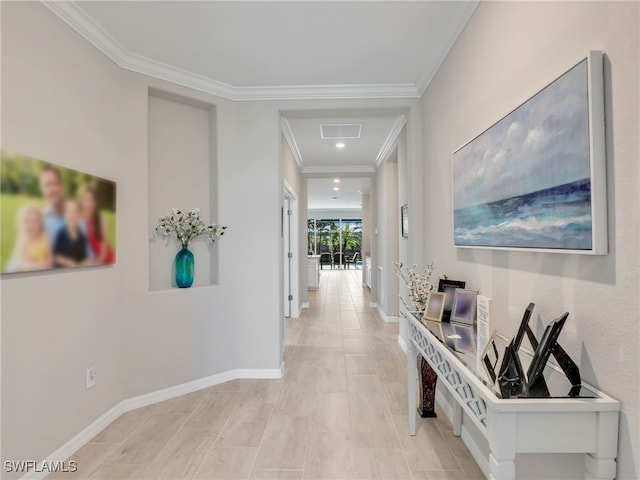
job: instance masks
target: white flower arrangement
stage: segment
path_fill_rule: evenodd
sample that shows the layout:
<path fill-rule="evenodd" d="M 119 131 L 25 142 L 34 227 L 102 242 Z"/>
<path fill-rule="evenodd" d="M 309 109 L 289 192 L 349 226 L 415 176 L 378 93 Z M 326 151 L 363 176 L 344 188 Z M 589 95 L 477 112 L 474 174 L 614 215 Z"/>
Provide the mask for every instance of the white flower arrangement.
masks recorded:
<path fill-rule="evenodd" d="M 421 314 L 425 311 L 429 298 L 429 296 L 434 287 L 430 282 L 433 271 L 433 262 L 430 263 L 424 273 L 417 273 L 415 264 L 410 268 L 404 267 L 402 263 L 398 263 L 394 262 L 393 264 L 398 275 L 404 282 L 408 289 L 409 300 L 412 304 L 411 308 L 402 296 L 399 298 L 407 310 Z"/>
<path fill-rule="evenodd" d="M 188 247 L 189 243 L 196 238 L 203 236 L 207 236 L 212 243 L 218 238 L 223 236 L 227 227 L 215 223 L 207 225 L 200 216 L 200 210 L 196 208 L 188 212 L 183 212 L 174 208 L 171 213 L 161 216 L 155 230 L 166 236 L 175 235 L 180 242 L 184 247 Z"/>

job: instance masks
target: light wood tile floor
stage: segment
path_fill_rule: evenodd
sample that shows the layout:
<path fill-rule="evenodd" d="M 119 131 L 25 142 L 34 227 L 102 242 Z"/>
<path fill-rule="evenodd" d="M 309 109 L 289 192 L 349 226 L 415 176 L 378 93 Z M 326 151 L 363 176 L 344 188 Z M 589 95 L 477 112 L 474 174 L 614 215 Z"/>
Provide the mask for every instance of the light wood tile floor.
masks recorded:
<path fill-rule="evenodd" d="M 322 271 L 319 291 L 309 293 L 310 306 L 299 319 L 286 319 L 285 377 L 278 380 L 235 380 L 124 414 L 68 459 L 77 461 L 78 472 L 48 475 L 49 480 L 70 479 L 229 479 L 295 480 L 308 479 L 366 480 L 375 479 L 484 480 L 484 476 L 460 439 L 453 435 L 451 425 L 442 413 L 437 419 L 419 419 L 417 436 L 408 436 L 406 372 L 405 356 L 397 343 L 398 325 L 384 323 L 370 305 L 369 291 L 361 286 L 361 271 Z"/>

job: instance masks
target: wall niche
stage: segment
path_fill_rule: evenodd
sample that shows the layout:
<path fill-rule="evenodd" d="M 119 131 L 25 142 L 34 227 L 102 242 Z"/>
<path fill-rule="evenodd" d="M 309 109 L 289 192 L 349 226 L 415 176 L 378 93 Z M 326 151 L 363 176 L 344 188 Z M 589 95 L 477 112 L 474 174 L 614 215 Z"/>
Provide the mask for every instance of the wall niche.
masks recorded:
<path fill-rule="evenodd" d="M 148 154 L 149 230 L 150 234 L 149 257 L 149 291 L 174 289 L 174 258 L 179 248 L 178 242 L 172 237 L 166 237 L 155 234 L 154 229 L 160 216 L 169 212 L 173 208 L 184 210 L 199 208 L 205 221 L 217 222 L 218 216 L 217 185 L 216 110 L 214 105 L 155 89 L 148 89 Z M 190 248 L 195 258 L 195 274 L 192 288 L 218 284 L 218 242 L 212 245 L 204 237 L 191 242 Z"/>

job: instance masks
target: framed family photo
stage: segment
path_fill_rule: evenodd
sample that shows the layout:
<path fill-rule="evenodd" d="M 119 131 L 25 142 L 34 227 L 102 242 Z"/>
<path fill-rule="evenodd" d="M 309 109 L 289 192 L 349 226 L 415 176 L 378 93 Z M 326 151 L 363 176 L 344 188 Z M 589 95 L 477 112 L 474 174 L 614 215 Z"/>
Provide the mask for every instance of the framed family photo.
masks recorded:
<path fill-rule="evenodd" d="M 2 274 L 11 273 L 115 264 L 116 256 L 115 246 L 116 222 L 116 186 L 115 182 L 2 149 L 1 156 L 0 197 L 0 220 L 2 231 L 0 242 L 0 270 Z"/>

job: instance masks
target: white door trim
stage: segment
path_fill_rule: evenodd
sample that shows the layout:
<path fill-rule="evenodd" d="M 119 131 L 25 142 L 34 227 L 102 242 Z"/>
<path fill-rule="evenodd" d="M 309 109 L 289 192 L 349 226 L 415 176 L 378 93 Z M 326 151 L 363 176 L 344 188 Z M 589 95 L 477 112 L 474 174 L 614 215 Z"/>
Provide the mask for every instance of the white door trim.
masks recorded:
<path fill-rule="evenodd" d="M 296 318 L 300 316 L 300 290 L 299 271 L 300 261 L 299 238 L 299 220 L 298 195 L 287 181 L 283 179 L 284 195 L 289 199 L 289 203 L 292 213 L 290 217 L 290 243 L 289 248 L 293 256 L 291 260 L 291 275 L 290 279 L 291 285 L 291 294 L 293 298 L 291 304 L 291 317 Z"/>

